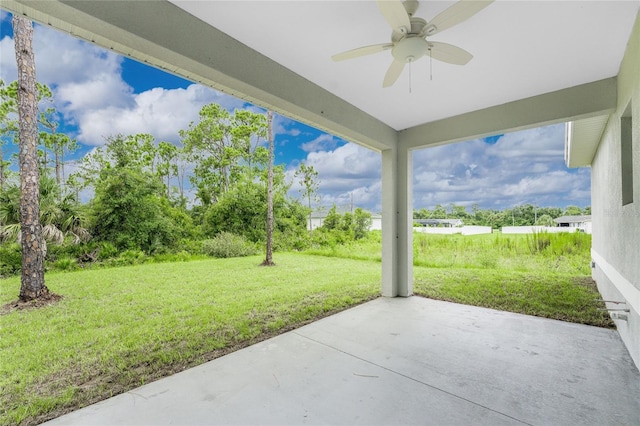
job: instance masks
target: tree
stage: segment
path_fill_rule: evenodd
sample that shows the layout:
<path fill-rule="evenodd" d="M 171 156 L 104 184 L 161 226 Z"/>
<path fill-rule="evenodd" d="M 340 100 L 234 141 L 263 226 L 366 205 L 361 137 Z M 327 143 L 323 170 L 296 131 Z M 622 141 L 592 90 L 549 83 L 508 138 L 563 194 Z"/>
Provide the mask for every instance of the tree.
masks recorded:
<path fill-rule="evenodd" d="M 307 199 L 309 212 L 309 230 L 311 233 L 311 220 L 312 208 L 311 206 L 312 200 L 316 200 L 316 198 L 319 187 L 318 173 L 313 166 L 308 166 L 303 162 L 301 162 L 298 169 L 295 173 L 295 177 L 300 179 L 299 182 L 301 187 L 300 190 L 302 197 Z"/>
<path fill-rule="evenodd" d="M 274 145 L 272 124 L 273 116 L 271 111 L 267 111 L 268 140 L 269 144 L 269 149 L 267 185 L 267 203 L 266 238 L 266 257 L 262 264 L 264 266 L 274 266 L 273 257 L 273 227 L 274 223 L 273 204 L 273 165 Z"/>
<path fill-rule="evenodd" d="M 542 226 L 555 226 L 555 223 L 552 217 L 547 214 L 544 214 L 539 217 L 538 217 L 537 221 L 535 225 Z"/>
<path fill-rule="evenodd" d="M 119 134 L 106 137 L 106 145 L 98 148 L 83 157 L 79 170 L 72 177 L 74 186 L 78 180 L 82 180 L 84 186 L 95 186 L 105 179 L 104 173 L 109 173 L 114 169 L 129 168 L 150 174 L 152 174 L 155 166 L 158 150 L 155 146 L 153 136 L 149 134 L 123 135 Z"/>
<path fill-rule="evenodd" d="M 442 219 L 447 217 L 447 213 L 444 207 L 440 204 L 437 204 L 435 208 L 432 213 L 432 217 L 436 219 Z"/>
<path fill-rule="evenodd" d="M 44 245 L 40 220 L 39 191 L 39 174 L 37 148 L 38 144 L 38 92 L 36 82 L 36 73 L 34 55 L 32 47 L 33 33 L 33 27 L 31 21 L 14 13 L 12 22 L 14 34 L 15 51 L 18 71 L 18 87 L 17 100 L 19 123 L 19 149 L 20 183 L 21 190 L 20 201 L 20 211 L 22 258 L 22 271 L 20 297 L 21 301 L 27 301 L 47 296 L 49 291 L 45 284 L 44 273 Z"/>
<path fill-rule="evenodd" d="M 40 174 L 39 192 L 40 220 L 42 228 L 42 233 L 44 241 L 43 245 L 46 249 L 46 241 L 61 244 L 66 237 L 71 237 L 75 244 L 84 241 L 88 241 L 91 237 L 86 228 L 86 220 L 80 209 L 77 199 L 73 193 L 61 196 L 61 189 L 50 175 Z M 20 226 L 20 188 L 16 185 L 8 185 L 0 194 L 0 242 L 14 240 L 21 235 Z"/>
<path fill-rule="evenodd" d="M 185 153 L 195 165 L 193 175 L 189 178 L 196 189 L 196 197 L 206 206 L 214 203 L 247 173 L 252 176 L 256 162 L 266 166 L 267 154 L 264 148 L 259 147 L 260 141 L 266 137 L 267 130 L 266 119 L 264 115 L 247 111 L 236 111 L 232 114 L 218 104 L 209 104 L 202 107 L 199 113 L 199 123 L 190 123 L 188 130 L 180 130 Z"/>
<path fill-rule="evenodd" d="M 171 185 L 170 187 L 171 176 L 178 176 L 178 169 L 177 160 L 179 156 L 179 151 L 178 147 L 168 142 L 163 141 L 158 144 L 157 152 L 159 157 L 159 161 L 157 165 L 157 173 L 162 179 L 166 178 L 166 196 L 169 200 Z"/>
<path fill-rule="evenodd" d="M 156 176 L 139 168 L 129 167 L 116 167 L 103 171 L 100 181 L 96 186 L 96 195 L 91 204 L 91 209 L 93 213 L 93 233 L 96 239 L 113 243 L 119 250 L 136 249 L 149 253 L 175 245 L 180 236 L 180 230 L 175 224 L 162 203 L 164 191 Z"/>
<path fill-rule="evenodd" d="M 573 216 L 582 215 L 582 210 L 580 207 L 569 205 L 571 206 L 567 206 L 564 211 L 563 214 L 569 216 Z"/>
<path fill-rule="evenodd" d="M 329 230 L 337 229 L 341 221 L 341 215 L 337 211 L 336 205 L 334 204 L 325 217 L 322 226 L 324 229 Z"/>
<path fill-rule="evenodd" d="M 371 226 L 372 220 L 371 213 L 366 211 L 361 208 L 356 208 L 353 216 L 354 238 L 357 240 L 365 237 Z"/>

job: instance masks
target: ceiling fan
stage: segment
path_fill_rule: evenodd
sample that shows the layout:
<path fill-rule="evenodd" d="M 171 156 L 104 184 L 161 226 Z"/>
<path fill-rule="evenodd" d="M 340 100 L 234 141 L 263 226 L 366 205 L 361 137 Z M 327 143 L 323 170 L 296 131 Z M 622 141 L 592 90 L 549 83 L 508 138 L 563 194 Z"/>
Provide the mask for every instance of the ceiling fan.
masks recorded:
<path fill-rule="evenodd" d="M 383 87 L 390 87 L 396 82 L 407 63 L 411 63 L 427 55 L 434 59 L 451 64 L 465 65 L 474 57 L 464 49 L 446 43 L 430 41 L 426 38 L 437 34 L 468 19 L 492 3 L 495 0 L 461 0 L 445 10 L 428 22 L 421 18 L 414 16 L 420 3 L 416 0 L 377 0 L 381 13 L 392 28 L 391 42 L 367 46 L 358 48 L 334 55 L 331 59 L 338 61 L 355 58 L 387 50 L 391 50 L 393 61 L 387 71 L 383 81 Z"/>

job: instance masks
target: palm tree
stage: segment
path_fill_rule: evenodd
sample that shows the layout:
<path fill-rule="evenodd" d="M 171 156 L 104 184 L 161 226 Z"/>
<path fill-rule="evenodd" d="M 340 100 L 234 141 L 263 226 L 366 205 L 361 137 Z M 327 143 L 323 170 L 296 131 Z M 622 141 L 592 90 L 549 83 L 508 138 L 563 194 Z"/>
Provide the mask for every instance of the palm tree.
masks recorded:
<path fill-rule="evenodd" d="M 60 189 L 54 178 L 44 173 L 40 177 L 39 191 L 40 195 L 39 208 L 43 239 L 47 242 L 60 244 L 69 236 L 74 244 L 89 240 L 91 236 L 85 227 L 86 219 L 74 194 L 69 193 L 60 197 Z M 0 241 L 21 240 L 19 198 L 21 194 L 17 185 L 10 185 L 0 192 Z M 43 248 L 46 254 L 46 242 Z"/>

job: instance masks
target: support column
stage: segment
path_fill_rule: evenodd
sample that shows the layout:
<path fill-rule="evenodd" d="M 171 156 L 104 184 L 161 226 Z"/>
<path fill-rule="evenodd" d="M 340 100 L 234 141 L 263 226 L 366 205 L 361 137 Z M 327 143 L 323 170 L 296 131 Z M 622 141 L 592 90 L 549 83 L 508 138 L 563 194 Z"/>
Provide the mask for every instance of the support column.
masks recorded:
<path fill-rule="evenodd" d="M 402 146 L 382 151 L 382 296 L 387 297 L 407 297 L 413 295 L 413 244 L 412 240 L 413 226 L 412 193 L 412 153 Z"/>

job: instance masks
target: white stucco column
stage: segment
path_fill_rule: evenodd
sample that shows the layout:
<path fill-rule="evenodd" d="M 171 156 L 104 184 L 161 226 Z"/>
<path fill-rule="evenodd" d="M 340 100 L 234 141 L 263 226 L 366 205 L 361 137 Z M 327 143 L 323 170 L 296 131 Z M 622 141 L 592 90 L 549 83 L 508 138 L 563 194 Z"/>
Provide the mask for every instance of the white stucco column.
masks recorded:
<path fill-rule="evenodd" d="M 398 147 L 382 151 L 382 295 L 386 297 L 406 297 L 413 295 L 413 267 L 412 234 L 413 230 L 412 191 L 412 153 L 404 147 Z"/>

